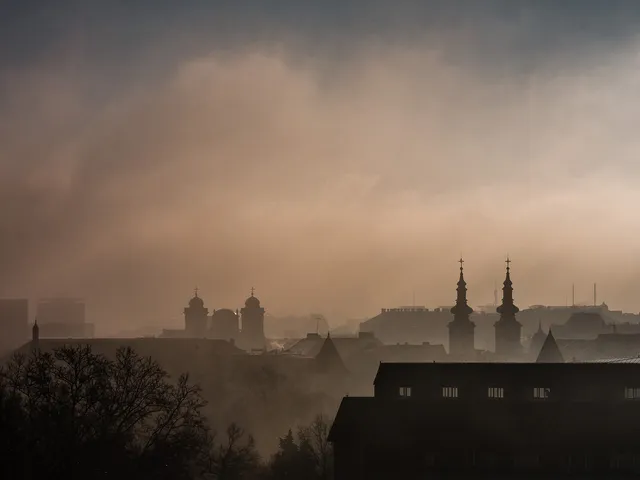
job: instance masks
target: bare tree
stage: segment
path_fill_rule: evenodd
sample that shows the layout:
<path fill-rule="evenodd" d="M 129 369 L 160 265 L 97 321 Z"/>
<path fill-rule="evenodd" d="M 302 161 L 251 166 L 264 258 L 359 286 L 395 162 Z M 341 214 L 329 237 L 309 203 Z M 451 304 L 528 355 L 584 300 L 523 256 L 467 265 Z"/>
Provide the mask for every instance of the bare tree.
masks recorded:
<path fill-rule="evenodd" d="M 255 447 L 255 443 L 252 436 L 246 434 L 244 430 L 234 423 L 227 428 L 225 438 L 218 444 L 214 446 L 213 453 L 210 459 L 209 476 L 217 480 L 235 480 L 246 478 L 258 469 L 260 459 Z"/>
<path fill-rule="evenodd" d="M 211 448 L 211 436 L 201 412 L 204 403 L 198 387 L 190 384 L 186 375 L 181 376 L 175 384 L 170 382 L 165 371 L 152 359 L 140 357 L 128 347 L 118 350 L 114 361 L 93 353 L 90 346 L 60 347 L 51 353 L 36 352 L 29 357 L 15 356 L 6 368 L 0 372 L 2 394 L 23 412 L 24 421 L 19 429 L 29 454 L 29 474 L 22 477 L 54 476 L 59 478 L 128 475 L 143 475 L 148 478 L 193 479 L 203 471 Z M 0 404 L 4 411 L 8 403 L 3 400 Z"/>
<path fill-rule="evenodd" d="M 315 462 L 316 468 L 317 478 L 324 480 L 331 478 L 333 466 L 333 452 L 332 447 L 328 440 L 328 436 L 331 422 L 323 415 L 321 414 L 316 416 L 310 425 L 299 427 L 298 436 L 301 447 L 306 444 Z"/>

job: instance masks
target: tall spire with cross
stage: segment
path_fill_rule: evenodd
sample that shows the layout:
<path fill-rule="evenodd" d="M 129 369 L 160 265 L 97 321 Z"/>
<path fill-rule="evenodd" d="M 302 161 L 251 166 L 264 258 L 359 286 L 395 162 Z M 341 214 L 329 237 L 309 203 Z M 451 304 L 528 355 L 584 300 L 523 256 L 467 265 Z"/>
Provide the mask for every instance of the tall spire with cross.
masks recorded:
<path fill-rule="evenodd" d="M 507 254 L 506 262 L 506 273 L 505 280 L 503 284 L 503 295 L 502 304 L 495 310 L 500 314 L 500 318 L 495 324 L 495 335 L 496 341 L 495 345 L 496 353 L 504 356 L 511 357 L 519 355 L 522 349 L 521 336 L 522 325 L 516 319 L 516 315 L 520 310 L 514 303 L 512 282 L 510 276 L 510 265 L 512 262 Z"/>
<path fill-rule="evenodd" d="M 470 315 L 474 310 L 468 305 L 467 298 L 467 290 L 463 270 L 464 261 L 462 256 L 459 261 L 460 265 L 460 270 L 459 279 L 457 285 L 457 297 L 455 306 L 451 308 L 451 312 L 454 316 L 453 320 L 448 324 L 449 332 L 449 353 L 455 357 L 466 358 L 470 358 L 475 354 L 474 335 L 475 324 L 470 319 Z"/>

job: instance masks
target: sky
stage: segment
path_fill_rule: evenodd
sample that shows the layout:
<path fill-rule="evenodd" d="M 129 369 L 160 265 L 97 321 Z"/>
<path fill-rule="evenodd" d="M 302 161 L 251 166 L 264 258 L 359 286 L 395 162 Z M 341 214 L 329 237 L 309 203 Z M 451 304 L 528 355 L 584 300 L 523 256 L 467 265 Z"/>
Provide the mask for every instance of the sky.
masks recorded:
<path fill-rule="evenodd" d="M 597 281 L 600 300 L 625 311 L 640 311 L 640 218 L 638 212 L 640 85 L 640 3 L 633 1 L 470 1 L 341 2 L 249 1 L 62 1 L 4 0 L 0 10 L 0 296 L 33 298 L 67 295 L 87 298 L 89 316 L 104 333 L 139 325 L 177 323 L 196 285 L 209 308 L 240 307 L 253 286 L 268 312 L 276 315 L 324 312 L 331 322 L 374 315 L 381 308 L 416 303 L 433 307 L 454 302 L 459 256 L 464 256 L 471 305 L 492 302 L 494 283 L 503 281 L 506 254 L 510 254 L 516 301 L 522 308 L 532 304 L 566 304 L 576 283 L 576 301 L 591 301 L 592 284 Z"/>

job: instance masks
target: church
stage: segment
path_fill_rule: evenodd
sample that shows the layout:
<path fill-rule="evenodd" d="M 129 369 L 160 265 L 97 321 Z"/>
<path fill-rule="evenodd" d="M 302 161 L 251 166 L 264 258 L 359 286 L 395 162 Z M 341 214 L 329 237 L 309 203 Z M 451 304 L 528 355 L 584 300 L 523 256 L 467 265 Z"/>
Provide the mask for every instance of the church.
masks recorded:
<path fill-rule="evenodd" d="M 459 259 L 460 267 L 456 302 L 450 311 L 454 318 L 448 325 L 449 335 L 449 360 L 454 361 L 477 361 L 490 359 L 494 361 L 524 361 L 525 353 L 521 340 L 522 324 L 515 318 L 520 309 L 514 304 L 513 289 L 510 273 L 510 266 L 511 260 L 507 257 L 506 264 L 506 274 L 503 286 L 503 297 L 501 305 L 496 308 L 500 318 L 494 323 L 495 337 L 495 353 L 487 356 L 487 353 L 475 349 L 475 325 L 470 317 L 474 310 L 468 305 L 466 282 L 464 278 L 463 259 Z"/>
<path fill-rule="evenodd" d="M 265 310 L 261 305 L 260 300 L 254 295 L 255 291 L 252 287 L 250 296 L 246 300 L 243 308 L 234 311 L 226 308 L 215 310 L 209 316 L 209 309 L 205 307 L 204 301 L 198 294 L 198 288 L 184 310 L 185 328 L 173 330 L 167 329 L 163 330 L 161 337 L 166 338 L 204 338 L 224 340 L 232 343 L 242 349 L 249 352 L 256 351 L 262 352 L 267 348 L 267 344 L 264 331 L 264 320 Z"/>

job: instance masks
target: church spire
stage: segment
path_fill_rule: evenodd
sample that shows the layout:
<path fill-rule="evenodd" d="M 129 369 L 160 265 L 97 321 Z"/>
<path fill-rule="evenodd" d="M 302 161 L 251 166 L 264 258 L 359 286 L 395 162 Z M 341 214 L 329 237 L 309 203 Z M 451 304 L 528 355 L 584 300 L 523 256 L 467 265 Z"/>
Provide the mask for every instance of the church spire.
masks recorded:
<path fill-rule="evenodd" d="M 463 268 L 464 261 L 461 257 L 459 261 L 460 265 L 460 271 L 459 280 L 457 284 L 457 297 L 455 306 L 450 309 L 451 313 L 454 314 L 455 318 L 467 318 L 473 312 L 472 308 L 468 306 L 466 293 L 467 293 L 466 283 L 464 279 Z"/>
<path fill-rule="evenodd" d="M 503 284 L 503 300 L 501 305 L 497 308 L 497 312 L 504 316 L 514 316 L 520 309 L 514 304 L 513 295 L 513 291 L 512 282 L 510 278 L 510 266 L 511 260 L 507 255 L 506 264 L 506 275 L 505 280 Z"/>

